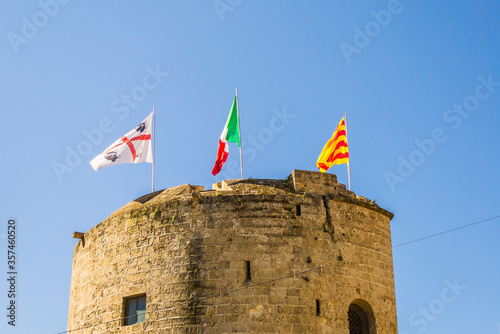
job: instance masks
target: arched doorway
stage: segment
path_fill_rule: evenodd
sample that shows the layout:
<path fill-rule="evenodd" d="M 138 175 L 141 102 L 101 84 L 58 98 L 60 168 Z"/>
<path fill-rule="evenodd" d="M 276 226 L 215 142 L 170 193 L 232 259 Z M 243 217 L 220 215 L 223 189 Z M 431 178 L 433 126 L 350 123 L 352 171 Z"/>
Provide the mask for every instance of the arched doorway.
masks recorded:
<path fill-rule="evenodd" d="M 349 334 L 376 334 L 376 329 L 374 315 L 372 310 L 370 306 L 366 301 L 362 300 L 355 300 L 350 304 L 348 311 Z"/>

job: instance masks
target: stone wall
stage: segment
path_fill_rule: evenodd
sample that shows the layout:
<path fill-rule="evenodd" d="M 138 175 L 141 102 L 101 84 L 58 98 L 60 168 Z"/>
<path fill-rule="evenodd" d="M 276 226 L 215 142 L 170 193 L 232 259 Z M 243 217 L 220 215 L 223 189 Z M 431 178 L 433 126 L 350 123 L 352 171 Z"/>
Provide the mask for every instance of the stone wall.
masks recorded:
<path fill-rule="evenodd" d="M 349 333 L 347 311 L 351 303 L 359 305 L 371 316 L 371 333 L 397 333 L 395 298 L 390 231 L 391 214 L 367 199 L 357 196 L 338 183 L 335 175 L 295 170 L 287 180 L 226 180 L 214 185 L 215 190 L 205 191 L 200 187 L 185 185 L 147 195 L 128 204 L 86 233 L 75 247 L 70 302 L 68 330 L 83 328 L 76 333 Z M 123 327 L 124 298 L 146 293 L 147 311 L 145 322 Z M 247 279 L 247 264 L 249 260 L 251 281 Z"/>

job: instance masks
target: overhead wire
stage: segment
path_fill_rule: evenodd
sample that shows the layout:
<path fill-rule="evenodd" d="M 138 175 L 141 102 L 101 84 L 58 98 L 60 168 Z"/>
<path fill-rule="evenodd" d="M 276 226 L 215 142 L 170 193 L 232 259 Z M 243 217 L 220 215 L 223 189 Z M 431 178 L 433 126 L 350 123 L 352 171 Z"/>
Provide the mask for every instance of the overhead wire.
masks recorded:
<path fill-rule="evenodd" d="M 406 245 L 420 241 L 431 238 L 448 233 L 458 230 L 463 229 L 468 227 L 486 222 L 495 219 L 500 218 L 500 215 L 494 217 L 488 218 L 483 220 L 468 224 L 458 227 L 444 231 L 413 240 L 396 245 L 392 247 L 393 249 L 401 246 Z"/>

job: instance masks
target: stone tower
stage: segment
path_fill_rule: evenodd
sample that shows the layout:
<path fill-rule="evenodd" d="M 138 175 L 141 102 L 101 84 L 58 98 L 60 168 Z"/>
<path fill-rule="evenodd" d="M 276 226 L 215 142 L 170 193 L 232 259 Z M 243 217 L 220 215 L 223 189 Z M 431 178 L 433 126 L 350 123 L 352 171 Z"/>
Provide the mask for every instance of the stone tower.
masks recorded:
<path fill-rule="evenodd" d="M 295 333 L 386 334 L 397 333 L 397 327 L 390 226 L 393 214 L 381 208 L 373 202 L 348 190 L 332 174 L 295 170 L 286 180 L 226 180 L 214 185 L 214 190 L 204 191 L 203 187 L 184 185 L 149 194 L 129 203 L 83 235 L 74 250 L 68 329 L 72 333 Z"/>

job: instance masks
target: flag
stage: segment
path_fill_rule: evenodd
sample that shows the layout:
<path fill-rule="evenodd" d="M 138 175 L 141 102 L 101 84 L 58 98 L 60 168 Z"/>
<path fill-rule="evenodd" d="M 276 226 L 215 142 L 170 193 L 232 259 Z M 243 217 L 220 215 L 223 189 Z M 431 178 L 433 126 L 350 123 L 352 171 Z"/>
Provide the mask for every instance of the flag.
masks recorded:
<path fill-rule="evenodd" d="M 221 170 L 225 163 L 228 157 L 229 147 L 228 143 L 230 142 L 237 143 L 238 146 L 241 146 L 237 105 L 237 96 L 235 96 L 234 100 L 224 128 L 220 137 L 216 160 L 212 172 L 214 176 L 218 174 Z"/>
<path fill-rule="evenodd" d="M 116 141 L 103 152 L 90 161 L 90 164 L 94 170 L 114 165 L 125 163 L 135 163 L 146 162 L 153 163 L 152 140 L 151 134 L 152 126 L 153 112 L 148 117 L 133 129 Z"/>
<path fill-rule="evenodd" d="M 346 133 L 346 126 L 344 116 L 340 122 L 336 129 L 331 138 L 325 145 L 317 161 L 316 165 L 320 170 L 322 172 L 326 172 L 332 165 L 337 164 L 343 164 L 349 162 L 349 156 L 347 140 Z"/>

